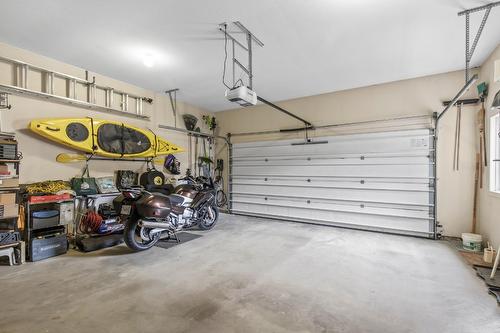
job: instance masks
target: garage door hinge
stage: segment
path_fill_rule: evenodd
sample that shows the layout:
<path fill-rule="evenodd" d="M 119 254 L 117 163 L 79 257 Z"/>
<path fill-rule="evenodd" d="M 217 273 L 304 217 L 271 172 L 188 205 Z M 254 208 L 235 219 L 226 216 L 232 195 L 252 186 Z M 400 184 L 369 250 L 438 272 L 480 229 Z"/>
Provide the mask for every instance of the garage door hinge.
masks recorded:
<path fill-rule="evenodd" d="M 441 239 L 443 235 L 444 229 L 443 231 L 443 226 L 438 222 L 436 222 L 436 237 L 437 239 Z"/>

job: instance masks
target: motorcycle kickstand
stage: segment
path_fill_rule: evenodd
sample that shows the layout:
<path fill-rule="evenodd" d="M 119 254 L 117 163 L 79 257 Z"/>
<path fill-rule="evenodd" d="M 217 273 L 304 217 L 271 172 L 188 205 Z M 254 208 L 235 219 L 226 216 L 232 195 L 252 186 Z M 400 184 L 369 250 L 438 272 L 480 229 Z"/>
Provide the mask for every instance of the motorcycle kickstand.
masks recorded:
<path fill-rule="evenodd" d="M 175 231 L 172 235 L 176 242 L 176 243 L 180 243 L 181 242 L 179 238 L 178 237 L 176 232 Z"/>

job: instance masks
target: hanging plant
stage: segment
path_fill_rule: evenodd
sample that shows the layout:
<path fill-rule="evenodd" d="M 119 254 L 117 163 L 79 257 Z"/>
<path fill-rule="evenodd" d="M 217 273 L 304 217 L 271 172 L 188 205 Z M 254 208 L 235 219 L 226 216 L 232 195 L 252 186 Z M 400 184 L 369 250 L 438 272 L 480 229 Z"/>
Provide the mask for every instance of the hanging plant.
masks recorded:
<path fill-rule="evenodd" d="M 211 131 L 215 130 L 217 126 L 216 119 L 216 118 L 212 116 L 204 115 L 202 118 L 207 126 Z"/>
<path fill-rule="evenodd" d="M 199 159 L 199 163 L 201 164 L 205 164 L 210 165 L 208 164 L 213 164 L 212 158 L 211 160 L 209 157 L 203 156 L 201 156 L 197 159 Z"/>

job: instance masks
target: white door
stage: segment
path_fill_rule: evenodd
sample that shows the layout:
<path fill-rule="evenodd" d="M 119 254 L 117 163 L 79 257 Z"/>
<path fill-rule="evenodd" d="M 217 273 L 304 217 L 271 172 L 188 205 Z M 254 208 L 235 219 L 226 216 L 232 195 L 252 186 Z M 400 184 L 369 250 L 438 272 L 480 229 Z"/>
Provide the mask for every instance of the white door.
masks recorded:
<path fill-rule="evenodd" d="M 435 235 L 434 201 L 435 193 L 434 142 L 433 131 L 429 129 L 410 130 L 333 136 L 313 139 L 316 144 L 303 145 L 304 140 L 286 140 L 233 144 L 231 165 L 231 193 L 230 197 L 232 212 L 237 214 L 272 218 L 402 234 L 430 237 Z"/>

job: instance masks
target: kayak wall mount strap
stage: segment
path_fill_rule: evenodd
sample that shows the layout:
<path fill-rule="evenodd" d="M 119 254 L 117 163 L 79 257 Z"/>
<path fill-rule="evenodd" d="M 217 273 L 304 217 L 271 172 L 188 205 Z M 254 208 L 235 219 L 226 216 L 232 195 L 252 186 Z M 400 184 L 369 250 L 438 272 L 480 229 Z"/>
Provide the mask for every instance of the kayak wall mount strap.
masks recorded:
<path fill-rule="evenodd" d="M 94 127 L 93 118 L 91 117 L 89 117 L 91 124 L 91 130 L 92 146 L 92 150 L 95 151 L 98 149 L 97 145 L 95 143 L 95 135 L 96 135 L 94 131 Z"/>
<path fill-rule="evenodd" d="M 153 162 L 154 158 L 155 158 L 159 155 L 157 154 L 158 150 L 158 139 L 156 134 L 153 130 L 149 129 L 152 134 L 153 134 L 154 138 L 154 152 L 155 150 L 154 156 L 150 158 L 147 162 L 147 167 L 148 171 L 152 170 L 156 170 L 156 168 Z"/>
<path fill-rule="evenodd" d="M 154 158 L 158 156 L 158 138 L 155 132 L 152 130 L 148 128 L 149 131 L 153 134 L 154 138 L 154 154 L 153 158 Z"/>

